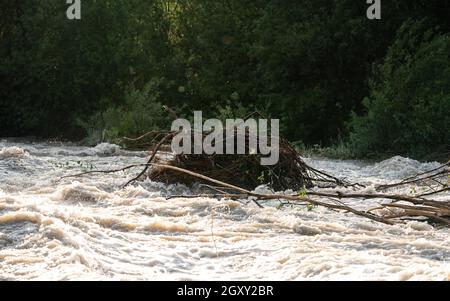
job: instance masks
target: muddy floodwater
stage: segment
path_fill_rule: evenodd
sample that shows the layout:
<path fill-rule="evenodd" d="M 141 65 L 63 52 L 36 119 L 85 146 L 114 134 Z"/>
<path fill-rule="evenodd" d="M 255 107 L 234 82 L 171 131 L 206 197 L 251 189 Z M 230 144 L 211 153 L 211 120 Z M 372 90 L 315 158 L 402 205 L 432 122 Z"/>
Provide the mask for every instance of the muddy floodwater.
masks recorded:
<path fill-rule="evenodd" d="M 412 221 L 390 226 L 367 220 L 350 214 L 322 208 L 309 208 L 302 206 L 280 208 L 275 200 L 265 204 L 262 210 L 252 203 L 206 198 L 167 198 L 174 195 L 193 194 L 197 187 L 189 189 L 182 185 L 168 185 L 145 181 L 121 190 L 121 186 L 140 171 L 136 170 L 111 174 L 93 174 L 77 178 L 59 179 L 65 175 L 96 169 L 111 169 L 145 162 L 148 153 L 126 151 L 115 145 L 101 144 L 95 147 L 83 147 L 58 143 L 28 143 L 0 140 L 0 280 L 446 280 L 450 280 L 450 230 L 445 228 L 435 228 L 424 222 Z M 363 191 L 370 194 L 376 184 L 394 182 L 423 171 L 438 167 L 439 162 L 422 163 L 403 157 L 393 158 L 377 163 L 304 158 L 310 165 L 342 178 L 367 184 Z M 382 201 L 377 199 L 369 201 L 350 200 L 346 203 L 360 209 L 371 207 Z M 407 191 L 412 187 L 404 187 L 399 192 Z M 439 196 L 449 200 L 450 194 Z"/>

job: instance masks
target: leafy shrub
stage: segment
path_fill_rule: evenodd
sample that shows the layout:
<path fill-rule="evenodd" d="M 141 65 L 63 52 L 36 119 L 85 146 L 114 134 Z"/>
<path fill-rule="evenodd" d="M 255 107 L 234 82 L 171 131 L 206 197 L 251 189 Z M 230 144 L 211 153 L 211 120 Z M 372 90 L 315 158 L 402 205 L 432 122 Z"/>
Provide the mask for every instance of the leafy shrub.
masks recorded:
<path fill-rule="evenodd" d="M 159 87 L 163 80 L 161 79 L 153 79 L 140 90 L 131 85 L 125 94 L 125 100 L 123 105 L 110 108 L 103 112 L 95 114 L 87 121 L 79 121 L 79 124 L 89 133 L 85 141 L 89 144 L 94 144 L 105 141 L 112 142 L 116 142 L 117 138 L 138 136 L 149 131 L 169 128 L 168 119 L 167 115 L 162 109 L 162 104 L 159 102 L 160 98 Z"/>
<path fill-rule="evenodd" d="M 350 138 L 352 148 L 357 156 L 371 156 L 382 153 L 387 154 L 400 154 L 425 159 L 435 159 L 444 154 L 450 147 L 450 35 L 438 35 L 436 29 L 430 30 L 425 19 L 418 22 L 407 21 L 399 30 L 396 41 L 391 47 L 384 62 L 376 70 L 375 75 L 371 83 L 371 94 L 363 102 L 368 114 L 362 116 L 353 115 L 351 126 L 353 131 Z"/>

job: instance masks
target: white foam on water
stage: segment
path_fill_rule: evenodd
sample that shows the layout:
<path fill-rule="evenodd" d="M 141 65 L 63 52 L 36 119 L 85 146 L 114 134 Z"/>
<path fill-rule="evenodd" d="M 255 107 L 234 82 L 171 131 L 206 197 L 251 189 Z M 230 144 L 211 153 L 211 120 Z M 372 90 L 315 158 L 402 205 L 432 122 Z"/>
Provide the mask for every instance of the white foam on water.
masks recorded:
<path fill-rule="evenodd" d="M 143 153 L 125 151 L 114 145 L 102 144 L 93 148 L 70 145 L 37 143 L 30 144 L 1 141 L 0 162 L 0 279 L 33 280 L 296 280 L 450 280 L 450 231 L 417 221 L 390 226 L 363 219 L 348 213 L 337 212 L 323 208 L 285 207 L 277 209 L 277 202 L 268 202 L 262 210 L 251 202 L 247 204 L 226 199 L 165 197 L 195 192 L 182 185 L 165 185 L 147 180 L 122 190 L 123 184 L 140 171 L 136 170 L 111 174 L 92 174 L 74 178 L 60 178 L 66 175 L 97 169 L 111 169 L 144 162 Z M 395 157 L 378 163 L 350 161 L 307 159 L 308 164 L 337 176 L 369 184 L 364 193 L 373 193 L 375 184 L 397 181 L 404 177 L 439 166 L 439 163 L 422 163 L 402 157 Z M 367 208 L 383 200 L 348 200 L 349 204 L 359 208 Z M 398 188 L 399 193 L 411 188 Z M 266 187 L 259 187 L 257 191 L 265 191 Z M 439 198 L 448 200 L 449 194 Z"/>
<path fill-rule="evenodd" d="M 13 146 L 11 147 L 4 147 L 0 149 L 0 158 L 4 159 L 7 158 L 18 158 L 27 156 L 28 154 L 25 150 L 19 147 Z"/>

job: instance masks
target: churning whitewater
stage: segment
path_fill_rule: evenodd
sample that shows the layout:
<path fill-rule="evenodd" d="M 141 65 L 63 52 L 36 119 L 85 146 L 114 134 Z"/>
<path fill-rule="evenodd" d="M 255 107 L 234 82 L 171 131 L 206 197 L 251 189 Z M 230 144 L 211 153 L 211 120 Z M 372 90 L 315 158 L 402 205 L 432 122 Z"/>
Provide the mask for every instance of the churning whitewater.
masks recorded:
<path fill-rule="evenodd" d="M 450 230 L 445 228 L 434 228 L 426 223 L 415 221 L 389 226 L 344 213 L 322 208 L 293 207 L 287 206 L 280 208 L 277 202 L 266 203 L 264 210 L 245 200 L 240 202 L 223 199 L 168 197 L 195 193 L 196 187 L 189 189 L 182 185 L 166 185 L 146 180 L 121 190 L 123 184 L 137 174 L 139 170 L 108 174 L 90 174 L 82 177 L 61 179 L 62 176 L 97 169 L 112 169 L 145 162 L 148 153 L 126 151 L 115 145 L 101 144 L 93 148 L 57 143 L 26 143 L 2 140 L 0 144 L 0 280 L 305 280 L 450 280 Z M 363 191 L 370 194 L 375 184 L 396 182 L 407 176 L 438 167 L 440 163 L 421 163 L 401 156 L 377 163 L 332 160 L 304 159 L 312 166 L 342 178 L 368 185 Z M 349 200 L 348 205 L 363 209 L 383 200 Z M 398 188 L 399 193 L 412 187 Z"/>

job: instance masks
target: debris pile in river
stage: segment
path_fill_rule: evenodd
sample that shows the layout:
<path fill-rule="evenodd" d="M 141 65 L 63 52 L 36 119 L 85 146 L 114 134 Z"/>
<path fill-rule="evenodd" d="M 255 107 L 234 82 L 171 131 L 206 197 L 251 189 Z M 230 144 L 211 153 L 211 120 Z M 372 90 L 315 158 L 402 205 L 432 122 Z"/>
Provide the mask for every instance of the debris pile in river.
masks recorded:
<path fill-rule="evenodd" d="M 285 205 L 296 206 L 304 206 L 308 209 L 317 206 L 351 213 L 364 218 L 390 225 L 411 220 L 428 221 L 435 225 L 441 225 L 450 226 L 450 161 L 436 169 L 422 173 L 397 183 L 386 185 L 378 185 L 375 192 L 368 193 L 360 190 L 365 187 L 359 184 L 345 185 L 353 191 L 344 193 L 339 189 L 329 187 L 323 188 L 303 189 L 296 193 L 259 193 L 182 168 L 162 163 L 153 162 L 155 155 L 155 151 L 147 163 L 127 166 L 117 170 L 95 170 L 67 176 L 65 177 L 75 177 L 95 173 L 115 173 L 143 166 L 146 166 L 137 176 L 127 182 L 124 187 L 140 179 L 147 171 L 149 167 L 168 170 L 189 176 L 203 182 L 209 183 L 216 186 L 207 186 L 214 192 L 209 194 L 172 196 L 170 197 L 195 198 L 204 197 L 220 199 L 226 198 L 237 200 L 250 200 L 260 207 L 265 201 L 276 200 L 280 202 L 281 208 Z M 356 199 L 365 200 L 376 199 L 379 205 L 365 210 L 356 209 L 348 204 L 347 201 Z M 411 184 L 420 187 L 421 193 L 412 190 L 409 194 L 398 194 L 386 192 L 387 190 Z"/>
<path fill-rule="evenodd" d="M 155 157 L 153 161 L 164 166 L 174 166 L 218 180 L 248 189 L 253 189 L 260 185 L 265 184 L 275 191 L 281 191 L 289 189 L 298 190 L 310 188 L 316 185 L 322 185 L 335 186 L 345 184 L 336 178 L 310 167 L 302 160 L 300 155 L 290 143 L 285 139 L 275 136 L 275 142 L 271 140 L 270 148 L 276 141 L 278 161 L 273 165 L 261 164 L 268 153 L 262 154 L 257 131 L 252 131 L 244 126 L 239 128 L 248 119 L 244 119 L 241 124 L 236 123 L 232 130 L 232 135 L 229 134 L 230 127 L 224 127 L 215 138 L 213 143 L 214 147 L 220 142 L 221 151 L 211 154 L 202 149 L 200 153 L 194 151 L 194 143 L 195 137 L 198 133 L 204 142 L 213 132 L 204 130 L 200 132 L 190 129 L 186 135 L 189 140 L 188 152 L 158 155 L 157 154 L 162 148 L 166 150 L 179 133 L 168 133 L 164 136 L 162 132 L 150 132 L 136 139 L 123 138 L 125 143 L 133 149 L 152 146 Z M 181 183 L 190 185 L 196 182 L 208 182 L 183 172 L 163 167 L 155 166 L 140 176 L 140 180 L 147 177 L 154 181 L 166 183 Z M 232 154 L 224 151 L 231 138 Z M 243 144 L 240 152 L 238 152 L 239 142 Z"/>
<path fill-rule="evenodd" d="M 313 173 L 303 161 L 295 150 L 287 141 L 282 141 L 280 145 L 280 154 L 278 163 L 274 165 L 260 165 L 261 155 L 257 154 L 245 154 L 233 155 L 217 154 L 211 155 L 203 154 L 199 155 L 191 154 L 177 154 L 170 158 L 166 159 L 158 158 L 158 162 L 164 164 L 178 167 L 198 173 L 218 180 L 249 189 L 253 189 L 262 184 L 266 184 L 274 190 L 282 190 L 291 189 L 298 190 L 304 188 L 312 188 L 314 179 Z M 165 168 L 155 167 L 150 170 L 148 176 L 151 180 L 167 183 L 182 183 L 190 185 L 194 182 L 199 182 L 199 179 L 179 171 L 171 170 Z"/>
<path fill-rule="evenodd" d="M 169 133 L 156 145 L 146 166 L 139 176 L 131 180 L 127 184 L 147 176 L 153 180 L 168 183 L 180 183 L 191 184 L 195 182 L 208 183 L 207 187 L 216 193 L 200 195 L 221 198 L 241 199 L 250 198 L 259 206 L 261 201 L 272 200 L 278 200 L 284 204 L 304 205 L 308 206 L 313 205 L 342 210 L 373 220 L 387 224 L 392 224 L 406 220 L 427 220 L 434 223 L 450 226 L 450 197 L 444 201 L 432 199 L 436 197 L 449 196 L 450 190 L 450 161 L 437 168 L 406 179 L 398 183 L 376 186 L 377 193 L 363 193 L 358 190 L 364 186 L 358 183 L 351 184 L 308 166 L 300 157 L 298 153 L 286 140 L 280 139 L 280 162 L 273 166 L 261 166 L 258 155 L 239 155 L 235 156 L 217 155 L 176 155 L 170 158 L 162 159 L 156 157 L 158 149 L 173 138 L 174 133 Z M 344 201 L 350 199 L 374 199 L 379 200 L 379 206 L 364 211 L 355 209 L 347 205 Z M 265 182 L 276 191 L 291 189 L 299 192 L 288 195 L 281 193 L 261 194 L 250 191 L 255 187 Z M 402 187 L 407 185 L 415 185 L 421 189 L 421 194 L 414 189 L 408 194 L 400 194 L 388 193 L 389 189 Z M 336 188 L 341 187 L 351 187 L 355 192 L 344 193 Z"/>
<path fill-rule="evenodd" d="M 358 183 L 351 184 L 309 166 L 301 159 L 300 155 L 287 140 L 279 138 L 279 161 L 274 165 L 261 165 L 261 154 L 250 153 L 238 155 L 180 154 L 174 155 L 158 153 L 164 146 L 168 147 L 179 132 L 150 132 L 136 139 L 123 138 L 127 146 L 136 149 L 152 146 L 151 156 L 145 164 L 132 165 L 116 170 L 101 170 L 87 172 L 71 176 L 78 176 L 93 173 L 110 173 L 128 170 L 132 168 L 143 167 L 140 173 L 128 181 L 124 187 L 136 181 L 147 178 L 166 183 L 181 183 L 190 184 L 200 181 L 212 194 L 193 195 L 179 197 L 207 197 L 237 199 L 235 200 L 249 199 L 261 207 L 263 202 L 270 200 L 278 200 L 281 205 L 319 206 L 335 210 L 340 210 L 382 223 L 393 224 L 412 219 L 426 220 L 435 223 L 450 226 L 450 161 L 440 167 L 406 179 L 398 183 L 376 186 L 376 192 L 368 193 L 362 190 L 365 186 Z M 358 210 L 349 205 L 346 200 L 358 200 L 376 199 L 379 205 L 367 210 Z M 281 191 L 294 190 L 294 193 L 258 193 L 252 190 L 262 184 L 266 184 L 274 190 Z M 394 188 L 404 187 L 414 187 L 409 193 L 396 194 L 388 192 Z M 250 135 L 245 132 L 245 147 L 248 151 Z M 202 132 L 201 135 L 204 139 L 211 132 Z M 342 192 L 342 187 L 348 188 Z"/>

